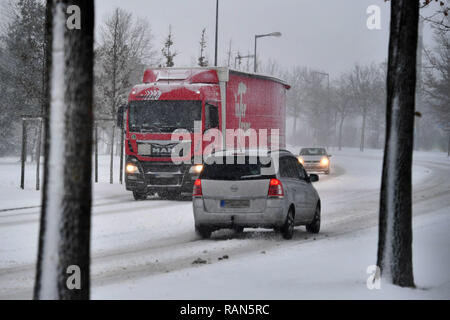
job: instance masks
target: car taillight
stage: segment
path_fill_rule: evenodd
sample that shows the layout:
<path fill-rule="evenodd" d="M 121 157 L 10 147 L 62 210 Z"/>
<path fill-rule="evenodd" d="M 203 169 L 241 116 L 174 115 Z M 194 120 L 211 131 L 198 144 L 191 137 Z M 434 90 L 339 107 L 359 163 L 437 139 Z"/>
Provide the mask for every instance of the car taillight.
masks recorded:
<path fill-rule="evenodd" d="M 196 196 L 202 196 L 202 190 L 201 181 L 202 180 L 198 179 L 194 182 L 193 193 L 194 198 Z"/>
<path fill-rule="evenodd" d="M 283 187 L 281 181 L 277 179 L 271 179 L 269 185 L 268 196 L 271 197 L 283 197 L 284 195 Z"/>

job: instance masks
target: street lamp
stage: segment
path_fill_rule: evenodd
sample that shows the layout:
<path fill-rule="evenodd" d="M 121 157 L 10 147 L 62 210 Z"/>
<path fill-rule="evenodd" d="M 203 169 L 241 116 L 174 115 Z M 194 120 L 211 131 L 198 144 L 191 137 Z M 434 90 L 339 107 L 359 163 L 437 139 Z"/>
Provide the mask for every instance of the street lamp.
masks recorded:
<path fill-rule="evenodd" d="M 330 84 L 329 75 L 328 73 L 316 71 L 313 71 L 314 73 L 319 74 L 323 76 L 326 76 L 327 77 L 327 81 L 328 95 L 329 95 Z"/>
<path fill-rule="evenodd" d="M 257 40 L 258 38 L 267 37 L 271 37 L 269 36 L 275 37 L 279 37 L 282 35 L 281 32 L 271 32 L 273 33 L 259 35 L 255 35 L 255 39 L 254 54 L 254 71 L 256 74 L 257 70 L 257 54 L 256 56 L 257 50 Z"/>
<path fill-rule="evenodd" d="M 219 0 L 216 0 L 216 17 L 215 34 L 215 53 L 214 66 L 217 66 L 218 47 L 218 25 L 219 7 Z"/>

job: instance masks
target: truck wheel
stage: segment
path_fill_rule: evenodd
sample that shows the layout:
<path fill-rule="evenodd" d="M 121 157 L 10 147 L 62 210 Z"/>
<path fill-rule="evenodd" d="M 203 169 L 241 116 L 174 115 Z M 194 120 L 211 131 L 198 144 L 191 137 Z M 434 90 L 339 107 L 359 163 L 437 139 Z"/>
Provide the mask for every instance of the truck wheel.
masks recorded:
<path fill-rule="evenodd" d="M 158 193 L 158 196 L 163 199 L 172 200 L 176 200 L 180 199 L 181 195 L 182 194 L 178 191 L 162 191 Z"/>
<path fill-rule="evenodd" d="M 288 239 L 287 240 L 292 238 L 294 231 L 294 225 L 295 227 L 294 221 L 294 217 L 292 209 L 289 209 L 288 216 L 287 214 L 286 220 L 284 224 L 281 229 L 281 233 L 284 239 Z"/>
<path fill-rule="evenodd" d="M 179 200 L 181 197 L 181 193 L 178 191 L 171 191 L 166 193 L 166 197 L 170 200 Z"/>
<path fill-rule="evenodd" d="M 306 230 L 311 233 L 317 233 L 320 231 L 321 215 L 320 211 L 320 207 L 321 206 L 317 205 L 314 217 L 311 223 L 307 225 L 306 226 Z"/>
<path fill-rule="evenodd" d="M 139 200 L 146 200 L 147 198 L 147 193 L 140 193 L 136 191 L 133 191 L 133 195 L 134 199 L 138 201 Z"/>
<path fill-rule="evenodd" d="M 196 226 L 195 229 L 196 234 L 202 238 L 203 239 L 209 239 L 211 237 L 212 231 L 210 228 L 204 227 Z"/>

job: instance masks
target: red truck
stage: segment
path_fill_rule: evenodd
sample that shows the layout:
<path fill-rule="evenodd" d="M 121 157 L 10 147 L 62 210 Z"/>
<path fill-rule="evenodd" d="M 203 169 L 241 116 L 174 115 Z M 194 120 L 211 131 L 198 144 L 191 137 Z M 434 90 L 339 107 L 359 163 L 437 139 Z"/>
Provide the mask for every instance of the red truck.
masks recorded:
<path fill-rule="evenodd" d="M 194 183 L 202 168 L 202 153 L 212 143 L 202 138 L 204 133 L 215 129 L 220 135 L 222 148 L 230 144 L 228 133 L 240 128 L 244 131 L 253 130 L 258 133 L 279 133 L 279 148 L 285 147 L 285 138 L 286 90 L 290 88 L 288 84 L 281 80 L 270 76 L 242 72 L 220 67 L 196 68 L 155 68 L 144 70 L 143 83 L 133 87 L 129 95 L 128 104 L 119 108 L 117 120 L 118 124 L 125 132 L 125 175 L 126 189 L 133 192 L 135 200 L 145 199 L 148 194 L 155 193 L 168 198 L 177 198 L 181 195 L 191 195 Z M 173 161 L 174 150 L 185 161 Z M 178 134 L 174 139 L 174 130 L 185 132 L 181 141 Z M 189 148 L 177 149 L 181 143 Z M 244 140 L 248 147 L 248 139 Z"/>

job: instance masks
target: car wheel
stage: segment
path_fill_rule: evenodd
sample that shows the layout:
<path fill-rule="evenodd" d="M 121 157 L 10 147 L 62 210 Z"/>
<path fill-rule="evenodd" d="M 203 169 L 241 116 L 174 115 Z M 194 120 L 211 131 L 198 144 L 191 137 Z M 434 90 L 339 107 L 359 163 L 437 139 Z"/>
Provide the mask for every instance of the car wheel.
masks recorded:
<path fill-rule="evenodd" d="M 306 230 L 311 233 L 317 233 L 320 231 L 321 215 L 320 211 L 320 207 L 321 206 L 317 205 L 313 220 L 312 221 L 310 224 L 306 225 Z"/>
<path fill-rule="evenodd" d="M 210 228 L 197 226 L 195 228 L 196 234 L 202 238 L 203 239 L 209 239 L 211 237 L 212 231 Z"/>
<path fill-rule="evenodd" d="M 291 239 L 293 235 L 294 231 L 294 225 L 295 227 L 294 221 L 294 217 L 293 210 L 291 209 L 289 209 L 289 211 L 287 215 L 286 220 L 284 224 L 281 229 L 281 232 L 284 239 Z"/>
<path fill-rule="evenodd" d="M 141 200 L 146 200 L 147 198 L 147 193 L 140 193 L 136 191 L 133 191 L 133 196 L 136 201 Z"/>

